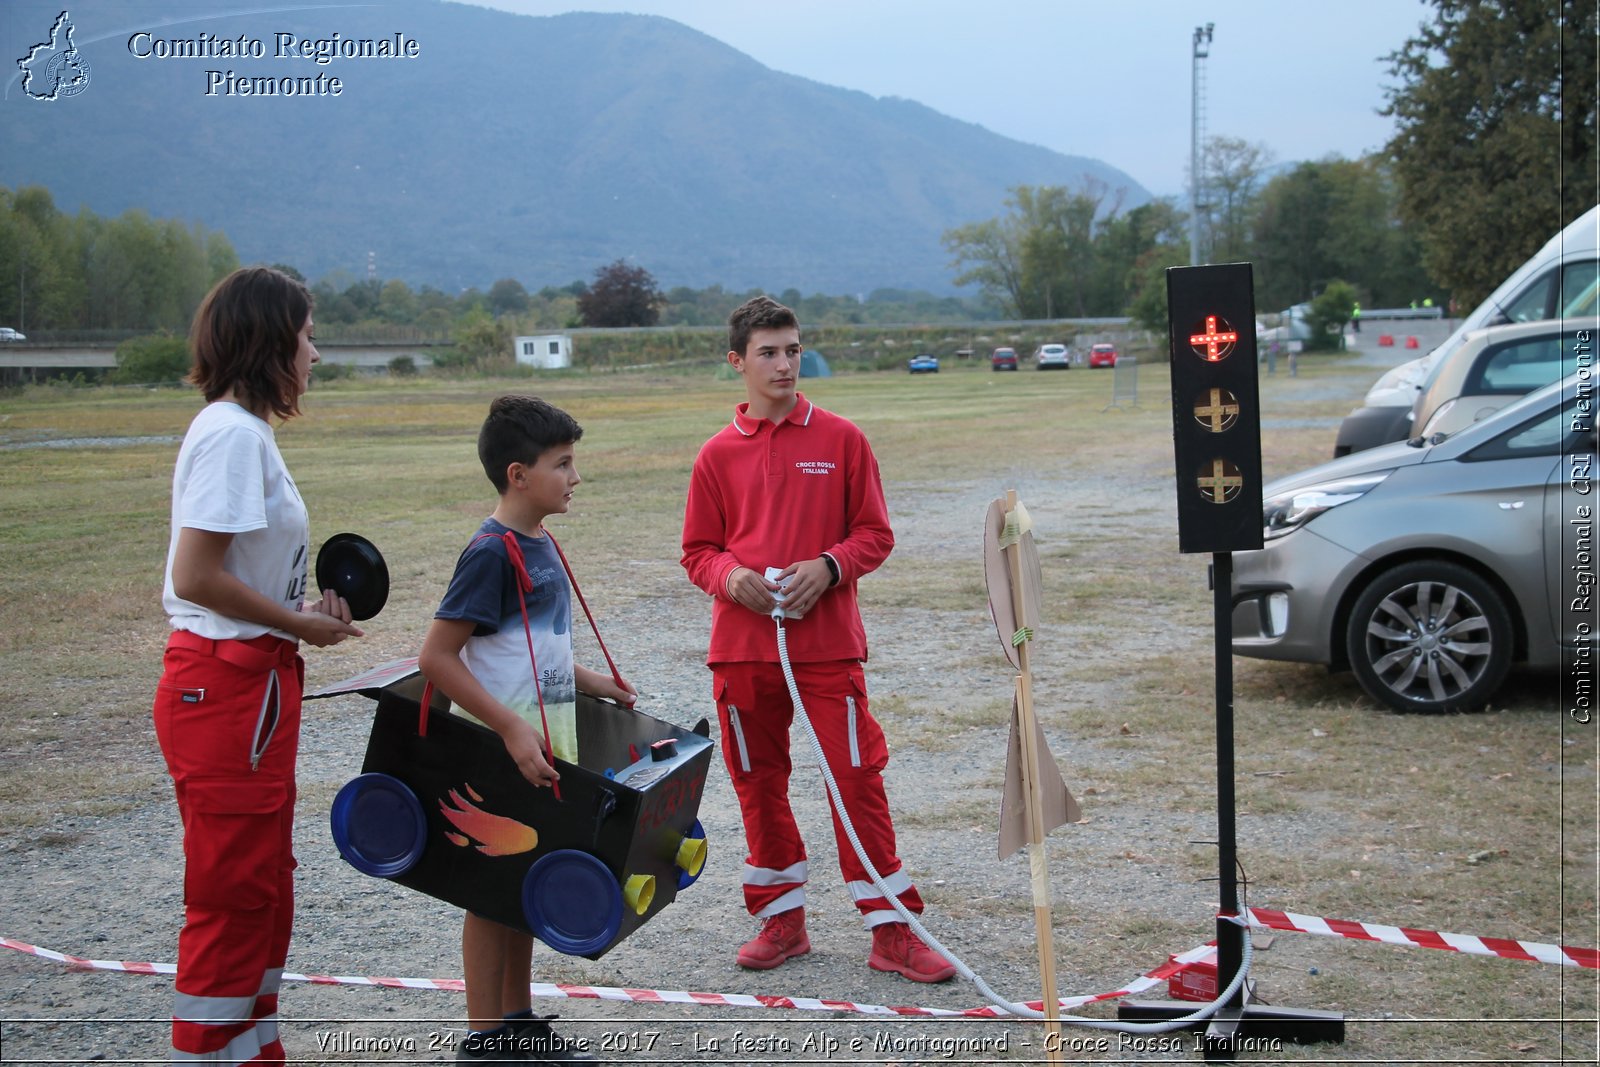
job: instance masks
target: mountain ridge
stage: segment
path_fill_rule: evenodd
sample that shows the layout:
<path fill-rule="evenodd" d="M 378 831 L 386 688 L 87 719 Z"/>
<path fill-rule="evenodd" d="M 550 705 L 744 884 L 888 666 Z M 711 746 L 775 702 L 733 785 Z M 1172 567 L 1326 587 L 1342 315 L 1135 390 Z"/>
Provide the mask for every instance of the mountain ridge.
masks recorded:
<path fill-rule="evenodd" d="M 530 287 L 565 284 L 619 258 L 646 267 L 662 284 L 850 293 L 884 287 L 953 291 L 943 231 L 1000 214 L 1009 187 L 1098 181 L 1134 206 L 1150 197 L 1132 178 L 1106 164 L 1006 138 L 903 98 L 880 97 L 779 72 L 698 31 L 660 16 L 580 13 L 535 17 L 437 0 L 233 14 L 163 24 L 162 2 L 90 0 L 71 9 L 93 79 L 83 93 L 47 104 L 20 98 L 11 79 L 0 120 L 15 151 L 0 153 L 0 186 L 45 185 L 61 209 L 114 215 L 131 208 L 202 223 L 229 236 L 244 261 L 290 262 L 311 277 L 364 274 L 371 251 L 378 275 L 455 290 L 513 276 Z M 421 45 L 416 59 L 278 60 L 270 52 L 276 31 L 312 37 L 407 35 Z M 164 40 L 192 40 L 198 32 L 262 39 L 266 58 L 137 58 L 125 46 L 128 25 Z M 205 95 L 208 70 L 233 70 L 238 78 L 329 75 L 344 83 L 339 97 L 245 98 Z M 0 26 L 0 44 L 17 55 L 48 28 L 60 9 L 34 0 L 16 0 Z"/>

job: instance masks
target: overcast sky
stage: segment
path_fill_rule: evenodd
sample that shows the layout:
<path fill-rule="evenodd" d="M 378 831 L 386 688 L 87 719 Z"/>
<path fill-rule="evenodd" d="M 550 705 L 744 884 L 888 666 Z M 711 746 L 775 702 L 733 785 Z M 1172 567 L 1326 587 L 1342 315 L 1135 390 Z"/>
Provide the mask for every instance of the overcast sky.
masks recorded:
<path fill-rule="evenodd" d="M 1205 69 L 1206 132 L 1265 145 L 1276 162 L 1358 156 L 1387 142 L 1393 123 L 1379 113 L 1392 80 L 1383 57 L 1400 48 L 1434 9 L 1418 0 L 1344 0 L 1334 5 L 1285 0 L 806 0 L 772 4 L 749 0 L 472 0 L 486 6 L 542 16 L 580 9 L 663 15 L 712 36 L 776 70 L 879 96 L 905 97 L 1009 137 L 1068 153 L 1096 158 L 1124 170 L 1155 195 L 1184 194 L 1189 153 L 1194 29 L 1210 21 L 1215 26 Z"/>

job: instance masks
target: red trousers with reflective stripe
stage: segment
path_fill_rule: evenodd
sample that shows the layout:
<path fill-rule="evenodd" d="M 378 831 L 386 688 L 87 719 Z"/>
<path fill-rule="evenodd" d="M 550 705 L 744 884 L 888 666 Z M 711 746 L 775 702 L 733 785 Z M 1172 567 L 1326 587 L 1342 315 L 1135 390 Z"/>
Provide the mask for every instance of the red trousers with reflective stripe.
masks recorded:
<path fill-rule="evenodd" d="M 184 830 L 186 917 L 179 939 L 172 1037 L 173 1059 L 215 1063 L 284 1062 L 284 1051 L 277 1029 L 277 991 L 290 939 L 293 910 L 292 824 L 304 664 L 292 643 L 268 636 L 248 641 L 214 641 L 176 630 L 169 640 L 154 705 L 154 728 L 172 778 Z"/>
<path fill-rule="evenodd" d="M 790 806 L 792 700 L 779 663 L 736 662 L 712 664 L 714 690 L 722 736 L 722 753 L 740 804 L 749 852 L 744 878 L 745 904 L 752 915 L 767 916 L 804 904 L 806 850 Z M 920 913 L 924 903 L 902 871 L 882 775 L 889 757 L 882 729 L 869 712 L 862 665 L 854 660 L 792 665 L 800 694 L 857 835 L 876 869 L 911 912 Z M 866 872 L 834 811 L 833 823 L 841 871 L 867 924 L 899 920 L 880 892 L 871 887 Z M 797 726 L 794 742 L 805 764 L 815 760 L 802 729 Z M 816 790 L 827 789 L 819 774 L 813 781 Z"/>

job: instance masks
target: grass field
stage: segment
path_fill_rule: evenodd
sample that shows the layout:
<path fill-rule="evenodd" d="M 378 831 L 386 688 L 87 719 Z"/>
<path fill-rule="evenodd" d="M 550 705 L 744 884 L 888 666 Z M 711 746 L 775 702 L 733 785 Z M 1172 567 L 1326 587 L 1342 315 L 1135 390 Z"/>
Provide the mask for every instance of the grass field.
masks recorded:
<path fill-rule="evenodd" d="M 954 366 L 937 375 L 861 374 L 804 382 L 807 395 L 861 424 L 877 449 L 899 540 L 895 557 L 862 585 L 869 625 L 915 628 L 947 671 L 996 671 L 987 614 L 979 551 L 982 510 L 989 499 L 1015 487 L 1035 518 L 1057 655 L 1042 658 L 1035 685 L 1042 703 L 1062 709 L 1058 729 L 1096 761 L 1069 779 L 1090 812 L 1120 803 L 1148 808 L 1165 825 L 1205 825 L 1214 809 L 1209 600 L 1202 558 L 1178 556 L 1172 501 L 1171 419 L 1164 366 L 1140 368 L 1138 407 L 1110 408 L 1112 372 L 991 374 L 986 367 Z M 1237 661 L 1241 847 L 1250 880 L 1291 911 L 1579 946 L 1596 945 L 1596 743 L 1556 710 L 1553 679 L 1519 674 L 1488 713 L 1435 719 L 1392 716 L 1364 697 L 1352 679 L 1307 666 Z M 0 397 L 0 536 L 7 621 L 0 633 L 0 789 L 8 800 L 0 850 L 50 847 L 64 814 L 112 811 L 161 785 L 147 759 L 118 774 L 119 755 L 148 744 L 148 702 L 166 629 L 159 605 L 173 455 L 199 399 L 186 390 L 36 389 Z M 319 385 L 278 440 L 311 511 L 314 543 L 339 530 L 356 530 L 380 544 L 392 568 L 391 616 L 426 619 L 466 531 L 493 502 L 475 456 L 476 428 L 492 395 L 535 388 L 584 424 L 577 462 L 585 481 L 572 512 L 554 525 L 604 614 L 686 593 L 676 562 L 684 490 L 697 446 L 725 423 L 740 386 L 699 371 L 559 376 L 533 382 L 374 380 Z M 1595 1062 L 1595 972 L 1351 944 L 1348 967 L 1317 977 L 1261 954 L 1257 971 L 1274 998 L 1380 1021 L 1347 1051 L 1288 1050 L 1285 1059 L 1362 1058 L 1362 1062 Z M 1330 356 L 1262 381 L 1266 477 L 1315 464 L 1330 453 L 1334 426 L 1376 372 Z M 974 693 L 933 680 L 883 689 L 873 701 L 897 750 L 938 754 L 1005 714 L 1005 690 Z M 1185 936 L 1112 901 L 1098 920 L 1128 946 L 1171 950 Z M 1211 851 L 1133 841 L 1126 863 L 1178 856 L 1186 877 L 1205 878 Z M 902 816 L 905 828 L 981 818 L 953 797 Z M 418 634 L 393 633 L 365 651 L 408 655 Z M 961 900 L 935 901 L 957 915 Z"/>

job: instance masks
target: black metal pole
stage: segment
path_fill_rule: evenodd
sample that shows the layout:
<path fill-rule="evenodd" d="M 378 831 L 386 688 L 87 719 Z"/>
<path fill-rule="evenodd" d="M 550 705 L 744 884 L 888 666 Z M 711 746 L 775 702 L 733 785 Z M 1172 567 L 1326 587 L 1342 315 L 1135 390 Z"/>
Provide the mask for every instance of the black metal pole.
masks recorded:
<path fill-rule="evenodd" d="M 1234 711 L 1232 656 L 1232 554 L 1213 553 L 1211 572 L 1214 596 L 1214 616 L 1216 700 L 1215 714 L 1218 786 L 1219 917 L 1216 922 L 1218 991 L 1230 984 L 1242 967 L 1245 929 L 1228 919 L 1240 916 L 1235 818 Z M 1233 1061 L 1241 1036 L 1298 1042 L 1343 1042 L 1344 1018 L 1338 1013 L 1251 1004 L 1243 986 L 1209 1022 L 1194 1025 L 1205 1033 L 1199 1044 L 1206 1061 Z M 1178 1018 L 1192 1013 L 1194 1003 L 1127 1000 L 1118 1005 L 1118 1019 L 1142 1022 Z"/>
<path fill-rule="evenodd" d="M 1232 553 L 1220 552 L 1213 555 L 1212 577 L 1214 598 L 1215 716 L 1217 758 L 1218 844 L 1220 916 L 1237 916 L 1240 912 L 1237 874 L 1236 807 L 1234 753 L 1234 703 L 1232 657 Z M 1231 982 L 1242 964 L 1243 929 L 1219 916 L 1216 924 L 1219 991 Z M 1244 1000 L 1242 987 L 1227 1004 L 1231 1007 L 1241 1006 Z"/>

